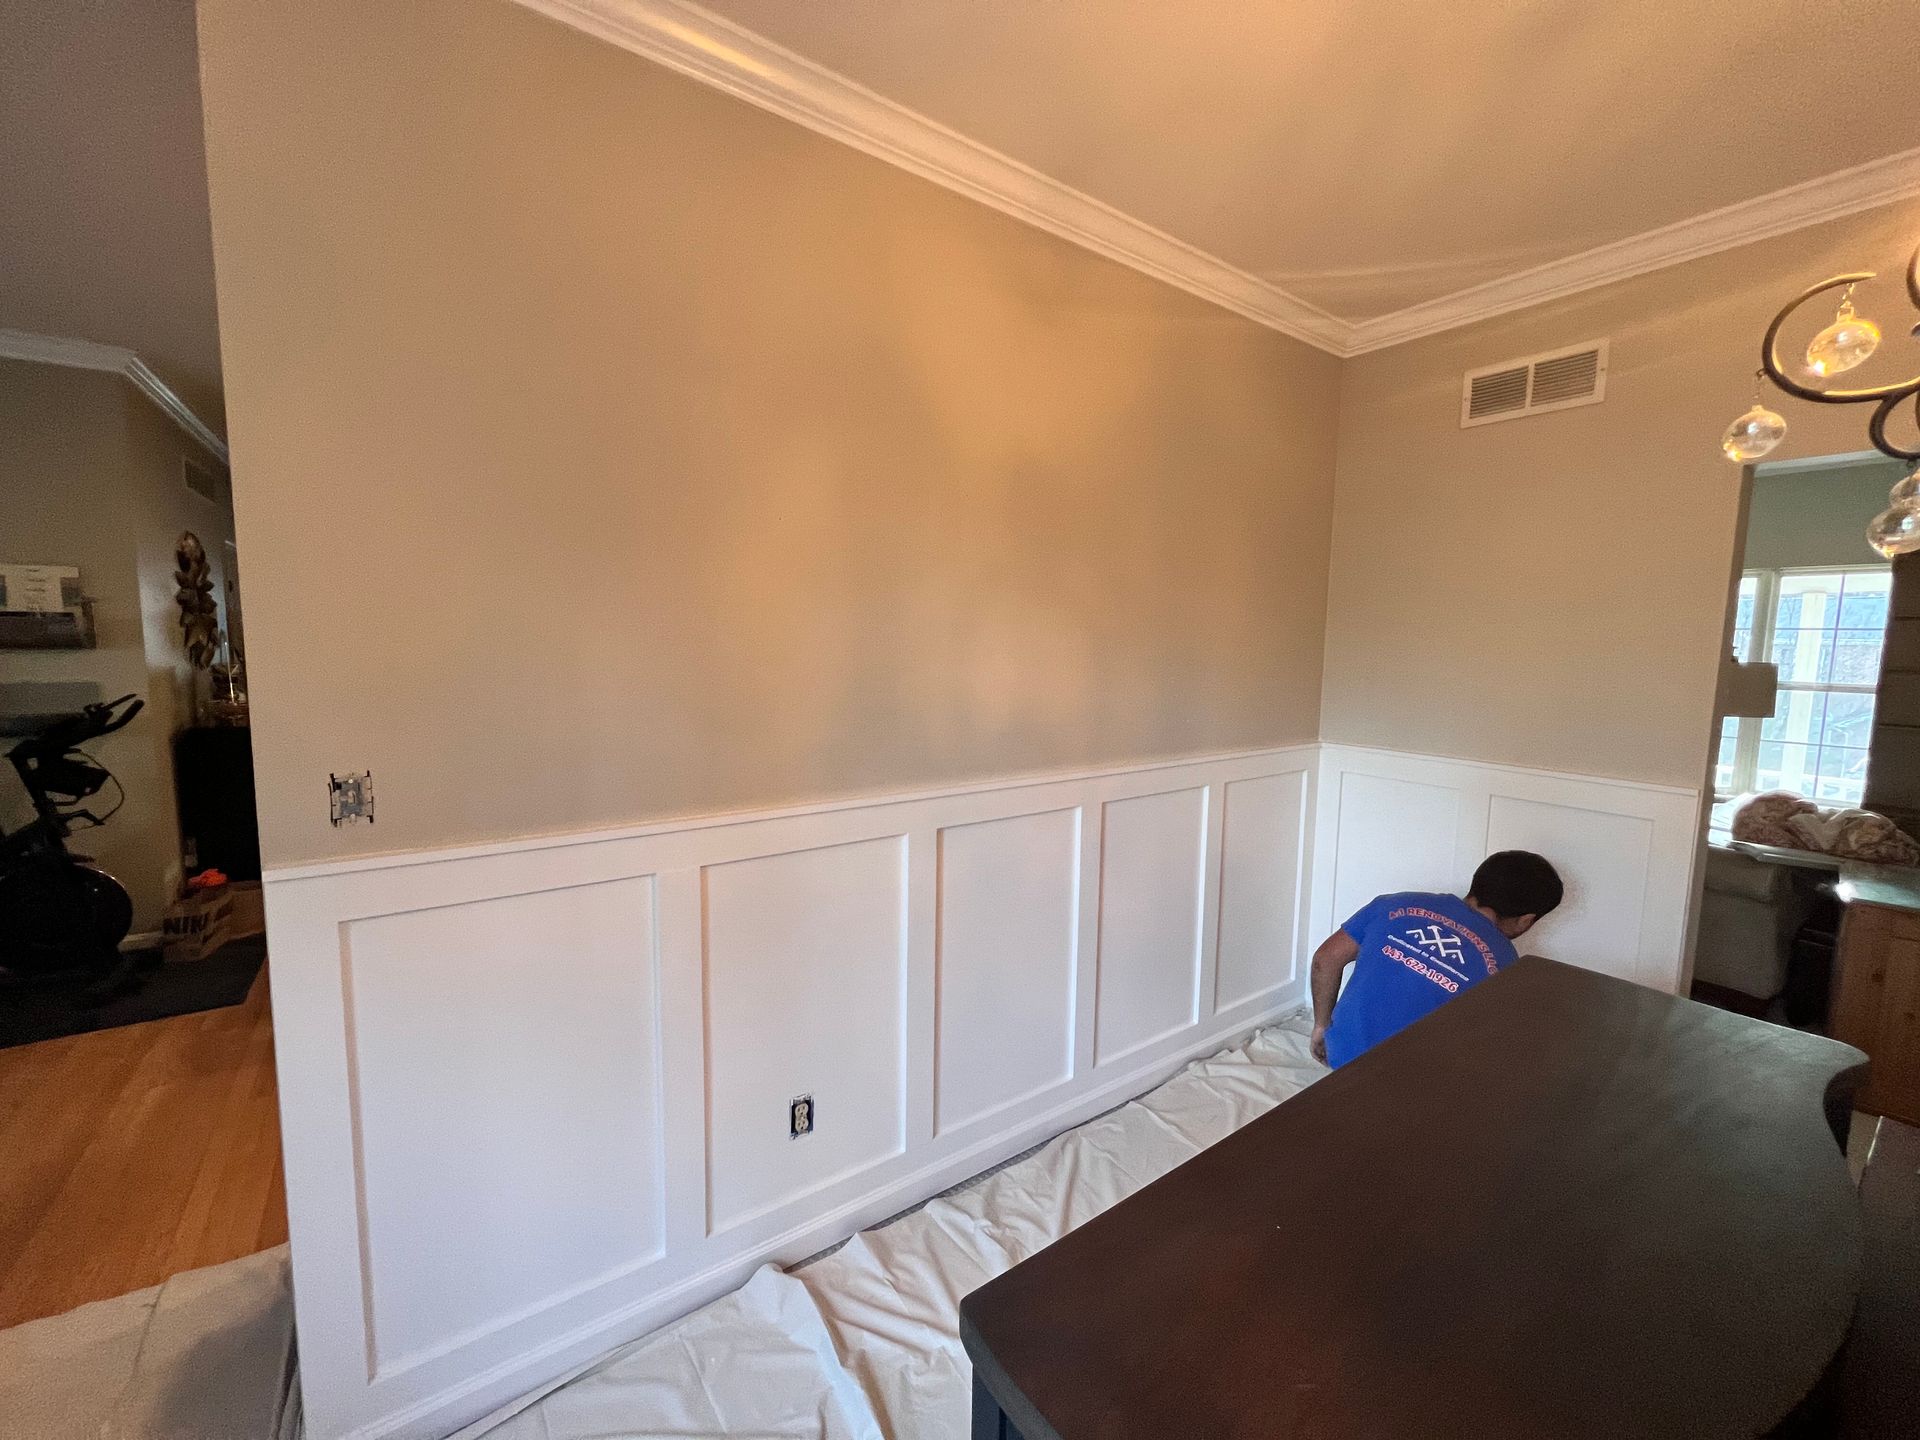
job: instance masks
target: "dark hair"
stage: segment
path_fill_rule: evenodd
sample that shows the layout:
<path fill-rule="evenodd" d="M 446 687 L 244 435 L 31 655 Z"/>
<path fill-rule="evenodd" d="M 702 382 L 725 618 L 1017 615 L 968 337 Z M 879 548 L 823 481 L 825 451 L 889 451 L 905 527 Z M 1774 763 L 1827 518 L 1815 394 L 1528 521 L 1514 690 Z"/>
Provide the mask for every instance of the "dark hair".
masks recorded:
<path fill-rule="evenodd" d="M 1563 900 L 1564 886 L 1556 870 L 1544 857 L 1530 851 L 1510 850 L 1495 853 L 1482 862 L 1473 877 L 1468 896 L 1504 919 L 1515 919 L 1526 915 L 1543 916 L 1555 909 Z"/>

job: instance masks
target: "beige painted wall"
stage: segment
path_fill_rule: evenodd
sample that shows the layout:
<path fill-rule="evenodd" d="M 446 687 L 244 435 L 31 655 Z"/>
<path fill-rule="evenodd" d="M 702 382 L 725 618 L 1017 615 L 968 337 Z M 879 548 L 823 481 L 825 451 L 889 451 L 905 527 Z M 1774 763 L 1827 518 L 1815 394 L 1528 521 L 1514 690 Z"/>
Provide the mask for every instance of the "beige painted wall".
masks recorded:
<path fill-rule="evenodd" d="M 247 598 L 265 853 L 275 863 L 1304 740 L 1318 724 L 1338 363 L 1332 358 L 500 0 L 203 0 L 201 21 L 216 259 Z M 331 830 L 321 798 L 329 769 L 375 772 L 378 827 Z"/>
<path fill-rule="evenodd" d="M 1841 270 L 1878 269 L 1882 277 L 1859 293 L 1860 309 L 1888 321 L 1890 354 L 1860 374 L 1892 378 L 1913 368 L 1900 270 L 1920 232 L 1920 205 L 1909 203 L 1856 216 L 1349 361 L 1343 375 L 1322 730 L 1324 739 L 1689 786 L 1704 780 L 1717 653 L 1732 561 L 1740 475 L 1718 452 L 1719 433 L 1749 402 L 1759 338 L 1775 307 L 1804 286 Z M 1603 336 L 1612 338 L 1607 399 L 1602 405 L 1464 430 L 1457 424 L 1462 373 L 1467 369 Z M 1776 459 L 1863 449 L 1865 412 L 1780 399 L 1792 431 Z"/>
<path fill-rule="evenodd" d="M 58 681 L 93 683 L 104 700 L 136 692 L 148 705 L 128 728 L 87 747 L 126 787 L 126 803 L 107 826 L 75 835 L 72 848 L 90 855 L 127 885 L 135 901 L 135 930 L 153 930 L 179 885 L 179 845 L 170 737 L 189 718 L 187 665 L 173 602 L 172 552 L 181 529 L 192 528 L 206 540 L 216 568 L 222 563 L 218 539 L 230 531 L 231 518 L 184 487 L 180 460 L 201 454 L 157 409 L 117 374 L 0 359 L 0 560 L 79 566 L 85 591 L 95 598 L 97 649 L 0 651 L 0 678 L 12 684 Z M 0 822 L 10 827 L 31 813 L 11 766 L 0 767 Z M 113 801 L 110 788 L 88 806 L 99 812 Z"/>

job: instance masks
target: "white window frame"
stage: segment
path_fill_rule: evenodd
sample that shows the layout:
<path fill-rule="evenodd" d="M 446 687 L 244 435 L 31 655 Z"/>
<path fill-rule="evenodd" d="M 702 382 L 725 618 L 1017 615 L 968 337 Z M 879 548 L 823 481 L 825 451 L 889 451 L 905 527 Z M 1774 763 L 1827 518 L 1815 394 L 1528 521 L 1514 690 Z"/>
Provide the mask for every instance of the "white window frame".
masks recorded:
<path fill-rule="evenodd" d="M 1746 653 L 1734 657 L 1746 663 L 1764 659 L 1771 653 L 1781 581 L 1788 577 L 1800 575 L 1837 575 L 1890 572 L 1890 564 L 1870 564 L 1775 567 L 1743 570 L 1741 578 L 1756 580 L 1753 621 Z M 1758 754 L 1767 717 L 1727 717 L 1735 720 L 1736 738 L 1731 790 L 1714 795 L 1717 802 L 1751 792 L 1756 786 Z M 1780 680 L 1778 691 L 1877 695 L 1877 677 L 1874 684 L 1841 684 Z M 1717 773 L 1719 739 L 1716 735 L 1715 768 Z"/>

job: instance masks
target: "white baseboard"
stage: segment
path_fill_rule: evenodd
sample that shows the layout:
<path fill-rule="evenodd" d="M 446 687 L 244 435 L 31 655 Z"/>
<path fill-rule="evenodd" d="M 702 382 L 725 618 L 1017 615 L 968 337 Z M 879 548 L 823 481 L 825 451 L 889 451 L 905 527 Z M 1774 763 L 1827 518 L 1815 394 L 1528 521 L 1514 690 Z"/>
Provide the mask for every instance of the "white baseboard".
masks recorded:
<path fill-rule="evenodd" d="M 1331 745 L 1305 745 L 1093 772 L 270 871 L 265 881 L 305 1419 L 314 1438 L 439 1435 L 740 1283 L 757 1264 L 799 1259 L 1158 1082 L 1182 1063 L 1304 1000 L 1305 956 L 1346 910 L 1383 889 L 1459 887 L 1487 848 L 1541 848 L 1570 876 L 1569 903 L 1527 947 L 1670 988 L 1676 978 L 1699 797 L 1690 791 Z M 816 1131 L 790 1139 L 786 1107 L 810 1095 Z"/>

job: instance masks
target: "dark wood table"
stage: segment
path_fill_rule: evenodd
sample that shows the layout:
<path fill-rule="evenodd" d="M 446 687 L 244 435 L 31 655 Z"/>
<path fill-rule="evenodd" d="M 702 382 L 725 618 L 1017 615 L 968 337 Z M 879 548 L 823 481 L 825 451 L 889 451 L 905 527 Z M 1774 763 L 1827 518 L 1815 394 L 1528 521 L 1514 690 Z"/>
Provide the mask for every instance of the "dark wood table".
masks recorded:
<path fill-rule="evenodd" d="M 1840 1435 L 1846 1440 L 1909 1440 L 1920 1435 L 1920 1129 L 1883 1118 L 1860 1184 L 1865 1239 L 1862 1285 L 1847 1346 L 1840 1388 Z"/>
<path fill-rule="evenodd" d="M 1854 1308 L 1862 1255 L 1860 1210 L 1840 1146 L 1865 1057 L 1849 1047 L 1531 956 L 1288 1101 L 964 1299 L 960 1331 L 975 1368 L 975 1440 L 1091 1440 L 1095 1437 L 1706 1437 L 1763 1435 L 1798 1411 L 1828 1373 Z"/>

